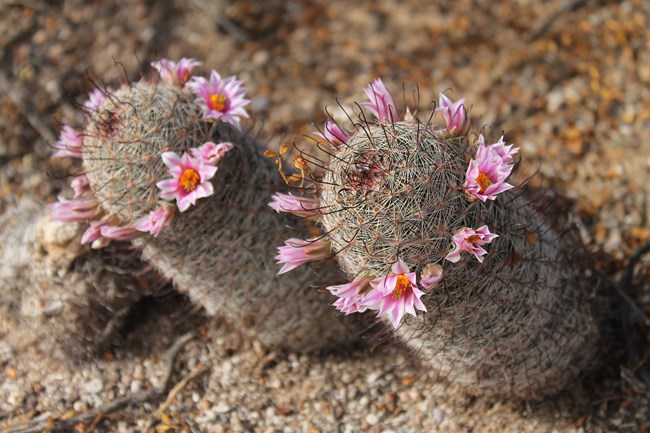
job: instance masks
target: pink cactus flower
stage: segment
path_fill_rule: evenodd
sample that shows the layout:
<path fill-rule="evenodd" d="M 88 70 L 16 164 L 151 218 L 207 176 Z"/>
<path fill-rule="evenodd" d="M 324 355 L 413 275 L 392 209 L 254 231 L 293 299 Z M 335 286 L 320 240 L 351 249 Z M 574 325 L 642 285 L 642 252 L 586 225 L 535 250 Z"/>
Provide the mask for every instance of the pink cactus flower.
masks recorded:
<path fill-rule="evenodd" d="M 54 153 L 53 158 L 69 157 L 82 158 L 82 153 L 83 137 L 79 131 L 69 125 L 63 125 L 59 139 L 54 144 L 58 151 Z"/>
<path fill-rule="evenodd" d="M 286 241 L 284 246 L 278 247 L 278 254 L 275 258 L 278 263 L 283 265 L 278 274 L 283 274 L 301 265 L 310 261 L 315 261 L 322 260 L 328 257 L 331 250 L 331 246 L 329 241 L 324 239 L 318 239 L 304 240 L 295 238 L 291 238 Z"/>
<path fill-rule="evenodd" d="M 361 105 L 371 111 L 379 121 L 389 120 L 390 121 L 395 121 L 398 119 L 395 102 L 392 96 L 381 79 L 377 78 L 374 82 L 368 85 L 364 90 L 370 101 L 361 103 Z"/>
<path fill-rule="evenodd" d="M 99 226 L 101 238 L 102 237 L 106 239 L 121 241 L 130 240 L 140 236 L 140 232 L 132 226 L 115 226 L 107 224 L 103 224 Z"/>
<path fill-rule="evenodd" d="M 484 202 L 489 199 L 494 200 L 498 194 L 514 187 L 506 181 L 513 170 L 512 157 L 519 149 L 512 149 L 512 145 L 506 147 L 501 139 L 497 144 L 486 146 L 482 135 L 480 135 L 476 158 L 471 160 L 466 175 L 465 187 L 465 192 L 470 199 L 474 200 L 478 199 Z"/>
<path fill-rule="evenodd" d="M 337 149 L 349 139 L 349 135 L 342 129 L 333 120 L 329 119 L 325 122 L 324 133 L 317 132 L 315 135 L 325 139 L 330 143 Z"/>
<path fill-rule="evenodd" d="M 435 111 L 439 111 L 441 112 L 447 128 L 447 136 L 451 137 L 462 136 L 466 135 L 470 126 L 470 119 L 464 104 L 465 102 L 465 97 L 455 102 L 442 93 L 439 94 L 439 104 Z"/>
<path fill-rule="evenodd" d="M 489 145 L 485 145 L 485 140 L 482 134 L 479 134 L 478 141 L 477 155 L 475 159 L 479 160 L 484 159 L 488 156 L 484 155 L 489 151 L 490 151 L 501 157 L 503 164 L 510 164 L 514 156 L 519 150 L 519 148 L 513 148 L 514 144 L 506 145 L 503 139 L 503 134 L 497 143 Z"/>
<path fill-rule="evenodd" d="M 106 222 L 99 220 L 95 221 L 91 221 L 89 226 L 83 234 L 80 242 L 82 245 L 91 244 L 91 248 L 96 249 L 100 249 L 105 247 L 111 243 L 110 239 L 106 238 L 101 235 L 101 228 Z"/>
<path fill-rule="evenodd" d="M 90 191 L 90 187 L 89 180 L 86 175 L 79 175 L 74 178 L 71 182 L 71 186 L 74 192 L 74 197 L 75 199 L 79 198 L 88 191 Z"/>
<path fill-rule="evenodd" d="M 89 94 L 87 100 L 84 104 L 84 108 L 87 114 L 91 116 L 95 114 L 108 97 L 108 92 L 110 92 L 110 89 L 106 89 L 96 88 Z"/>
<path fill-rule="evenodd" d="M 327 287 L 327 289 L 335 296 L 339 297 L 332 305 L 339 311 L 347 315 L 358 312 L 360 313 L 365 311 L 367 307 L 363 305 L 363 300 L 366 294 L 371 290 L 370 281 L 369 279 L 359 278 L 349 283 L 341 285 Z"/>
<path fill-rule="evenodd" d="M 172 218 L 174 213 L 173 209 L 167 206 L 161 206 L 161 207 L 140 218 L 133 223 L 133 228 L 141 232 L 147 232 L 156 238 L 168 224 Z"/>
<path fill-rule="evenodd" d="M 387 276 L 372 280 L 370 283 L 374 289 L 363 299 L 363 306 L 375 310 L 379 310 L 377 317 L 387 316 L 394 328 L 398 327 L 401 320 L 406 313 L 416 316 L 416 309 L 422 311 L 427 311 L 420 298 L 425 293 L 417 287 L 417 278 L 415 272 L 411 272 L 406 264 L 400 259 L 392 265 L 391 273 Z"/>
<path fill-rule="evenodd" d="M 94 197 L 89 197 L 70 200 L 59 198 L 59 202 L 48 205 L 53 220 L 65 222 L 86 222 L 95 219 L 100 213 L 98 206 L 98 200 Z"/>
<path fill-rule="evenodd" d="M 201 65 L 201 62 L 191 58 L 181 58 L 178 63 L 167 59 L 162 59 L 152 62 L 150 66 L 154 67 L 158 71 L 163 82 L 171 85 L 182 86 L 190 79 L 193 68 Z"/>
<path fill-rule="evenodd" d="M 276 193 L 272 196 L 272 200 L 269 204 L 269 206 L 278 212 L 288 212 L 298 216 L 313 219 L 318 219 L 321 215 L 319 211 L 319 202 L 317 199 L 305 197 L 298 197 L 288 194 Z"/>
<path fill-rule="evenodd" d="M 443 278 L 443 270 L 441 266 L 437 264 L 430 263 L 425 265 L 421 273 L 420 284 L 426 291 L 432 290 Z"/>
<path fill-rule="evenodd" d="M 216 121 L 221 120 L 231 124 L 240 129 L 240 117 L 248 117 L 248 112 L 243 108 L 251 102 L 243 97 L 247 89 L 241 88 L 242 81 L 236 80 L 234 76 L 223 78 L 215 71 L 212 71 L 209 81 L 202 77 L 193 77 L 187 84 L 197 96 L 196 103 L 202 107 L 203 111 L 203 119 L 210 119 Z"/>
<path fill-rule="evenodd" d="M 172 179 L 167 179 L 160 181 L 156 184 L 161 191 L 159 195 L 162 199 L 169 200 L 175 199 L 179 210 L 183 212 L 188 209 L 191 205 L 195 205 L 197 199 L 210 196 L 214 193 L 213 185 L 209 181 L 217 171 L 217 167 L 206 163 L 200 158 L 192 158 L 185 152 L 181 158 L 174 152 L 166 152 L 162 154 L 162 160 L 169 169 Z"/>
<path fill-rule="evenodd" d="M 486 225 L 485 225 L 475 230 L 470 228 L 464 228 L 453 236 L 454 248 L 445 258 L 454 263 L 458 262 L 462 251 L 473 253 L 477 260 L 482 263 L 487 252 L 483 247 L 485 245 L 489 243 L 499 235 L 491 233 Z"/>
<path fill-rule="evenodd" d="M 192 156 L 196 158 L 201 158 L 208 164 L 216 166 L 223 158 L 227 152 L 233 149 L 233 144 L 229 142 L 223 142 L 216 144 L 212 142 L 207 142 L 197 148 L 190 149 Z"/>

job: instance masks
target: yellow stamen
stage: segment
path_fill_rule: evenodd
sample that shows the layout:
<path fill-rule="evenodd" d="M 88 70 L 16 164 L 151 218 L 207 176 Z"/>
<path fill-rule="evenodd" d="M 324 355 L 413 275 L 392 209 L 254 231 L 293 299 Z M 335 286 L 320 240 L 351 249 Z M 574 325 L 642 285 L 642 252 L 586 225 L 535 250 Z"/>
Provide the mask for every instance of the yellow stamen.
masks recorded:
<path fill-rule="evenodd" d="M 214 94 L 209 97 L 209 104 L 208 104 L 212 110 L 219 111 L 224 111 L 226 105 L 226 101 L 227 99 L 225 95 L 221 94 Z"/>
<path fill-rule="evenodd" d="M 479 235 L 470 235 L 465 239 L 466 241 L 474 246 L 478 246 L 477 244 L 480 239 L 481 239 Z"/>
<path fill-rule="evenodd" d="M 491 179 L 485 174 L 483 172 L 479 172 L 479 174 L 476 178 L 476 182 L 479 186 L 480 188 L 479 192 L 484 193 L 486 189 L 492 185 L 493 183 Z"/>
<path fill-rule="evenodd" d="M 179 183 L 186 192 L 190 192 L 196 189 L 197 186 L 200 181 L 200 177 L 199 173 L 195 170 L 191 168 L 187 168 L 180 177 Z"/>
<path fill-rule="evenodd" d="M 396 300 L 400 298 L 404 295 L 411 286 L 411 281 L 403 274 L 398 275 L 395 287 L 392 293 L 392 298 Z"/>

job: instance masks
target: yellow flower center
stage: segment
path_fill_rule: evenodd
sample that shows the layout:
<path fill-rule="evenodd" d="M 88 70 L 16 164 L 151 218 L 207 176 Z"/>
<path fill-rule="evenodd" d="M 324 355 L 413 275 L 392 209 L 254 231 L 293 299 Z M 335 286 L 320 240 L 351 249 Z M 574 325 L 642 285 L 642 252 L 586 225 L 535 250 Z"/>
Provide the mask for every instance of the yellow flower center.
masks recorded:
<path fill-rule="evenodd" d="M 407 291 L 411 286 L 411 282 L 404 274 L 398 275 L 395 287 L 392 293 L 392 298 L 396 300 L 402 297 Z"/>
<path fill-rule="evenodd" d="M 469 235 L 465 240 L 469 243 L 474 246 L 478 246 L 477 244 L 480 240 L 480 236 L 478 235 Z"/>
<path fill-rule="evenodd" d="M 186 192 L 190 192 L 196 189 L 197 186 L 200 181 L 200 177 L 199 173 L 195 170 L 191 168 L 187 168 L 180 177 L 179 183 Z"/>
<path fill-rule="evenodd" d="M 226 104 L 227 99 L 225 95 L 221 94 L 214 94 L 209 97 L 209 105 L 212 110 L 219 111 L 224 111 Z"/>
<path fill-rule="evenodd" d="M 479 172 L 479 174 L 476 178 L 476 182 L 479 186 L 480 188 L 479 192 L 484 193 L 486 189 L 492 185 L 493 183 L 491 179 L 485 174 L 483 172 Z"/>

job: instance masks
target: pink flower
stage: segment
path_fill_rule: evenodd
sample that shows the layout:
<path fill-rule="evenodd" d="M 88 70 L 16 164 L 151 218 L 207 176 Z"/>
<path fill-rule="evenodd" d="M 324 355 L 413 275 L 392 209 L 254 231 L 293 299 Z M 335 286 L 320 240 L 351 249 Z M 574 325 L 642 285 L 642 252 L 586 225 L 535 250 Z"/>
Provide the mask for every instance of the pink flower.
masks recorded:
<path fill-rule="evenodd" d="M 392 96 L 381 79 L 377 78 L 374 82 L 368 85 L 364 90 L 370 101 L 361 103 L 362 106 L 370 110 L 375 116 L 380 121 L 388 120 L 392 121 L 396 121 L 397 119 L 396 105 Z"/>
<path fill-rule="evenodd" d="M 269 204 L 269 206 L 278 212 L 288 212 L 301 217 L 316 219 L 321 216 L 318 210 L 320 205 L 317 199 L 305 197 L 296 197 L 289 194 L 276 193 L 272 196 L 272 200 Z"/>
<path fill-rule="evenodd" d="M 324 133 L 317 132 L 316 135 L 325 139 L 330 143 L 336 148 L 338 149 L 342 143 L 346 143 L 349 138 L 348 134 L 342 129 L 333 121 L 333 120 L 329 119 L 325 122 Z"/>
<path fill-rule="evenodd" d="M 368 308 L 362 304 L 365 296 L 371 289 L 370 282 L 368 279 L 361 278 L 355 280 L 350 283 L 341 285 L 327 287 L 327 289 L 335 296 L 339 297 L 332 305 L 339 311 L 346 315 L 359 312 L 363 312 Z"/>
<path fill-rule="evenodd" d="M 210 196 L 214 193 L 213 186 L 209 181 L 217 171 L 217 167 L 207 164 L 200 158 L 192 158 L 185 152 L 181 158 L 174 152 L 166 152 L 162 154 L 162 159 L 173 178 L 160 181 L 156 184 L 161 191 L 159 195 L 166 200 L 176 199 L 178 208 L 182 212 L 188 209 L 190 205 L 194 205 L 197 199 Z"/>
<path fill-rule="evenodd" d="M 504 164 L 510 164 L 514 156 L 519 150 L 519 148 L 513 148 L 514 144 L 506 145 L 503 139 L 503 134 L 500 138 L 498 142 L 489 146 L 485 144 L 484 138 L 482 134 L 479 134 L 478 141 L 477 155 L 476 158 L 478 160 L 486 158 L 485 153 L 490 151 L 501 157 Z"/>
<path fill-rule="evenodd" d="M 82 158 L 82 152 L 83 138 L 80 132 L 68 125 L 64 125 L 63 127 L 58 141 L 53 144 L 59 150 L 51 157 L 56 158 L 71 156 L 70 157 Z"/>
<path fill-rule="evenodd" d="M 421 273 L 420 284 L 426 291 L 432 290 L 443 278 L 443 271 L 441 266 L 437 264 L 430 263 L 425 265 Z"/>
<path fill-rule="evenodd" d="M 171 220 L 174 212 L 173 209 L 166 206 L 161 206 L 161 207 L 151 212 L 147 215 L 136 220 L 132 227 L 135 229 L 142 232 L 149 232 L 152 236 L 157 237 L 160 233 L 168 224 Z"/>
<path fill-rule="evenodd" d="M 89 197 L 70 200 L 59 198 L 59 202 L 48 205 L 52 218 L 55 220 L 65 222 L 84 222 L 95 219 L 100 213 L 98 206 L 98 200 L 94 197 Z"/>
<path fill-rule="evenodd" d="M 155 68 L 159 73 L 163 82 L 171 85 L 182 86 L 190 79 L 192 70 L 195 67 L 201 65 L 201 62 L 191 58 L 181 58 L 178 63 L 167 59 L 162 59 L 152 62 L 151 66 Z"/>
<path fill-rule="evenodd" d="M 494 238 L 498 237 L 498 235 L 490 233 L 487 224 L 475 230 L 470 228 L 464 228 L 453 236 L 453 240 L 455 247 L 445 258 L 454 263 L 459 262 L 461 251 L 469 252 L 475 255 L 478 261 L 482 263 L 484 258 L 482 257 L 488 252 L 481 247 L 491 242 Z"/>
<path fill-rule="evenodd" d="M 91 116 L 96 113 L 107 98 L 110 89 L 103 89 L 97 88 L 88 95 L 88 100 L 84 103 L 84 107 L 88 115 Z"/>
<path fill-rule="evenodd" d="M 79 175 L 74 178 L 71 182 L 71 186 L 74 192 L 74 197 L 75 199 L 80 197 L 86 192 L 90 190 L 89 180 L 86 175 Z"/>
<path fill-rule="evenodd" d="M 441 111 L 447 128 L 447 135 L 451 137 L 466 135 L 469 129 L 470 123 L 470 119 L 464 104 L 465 102 L 465 97 L 455 102 L 442 93 L 439 94 L 439 105 L 435 111 Z"/>
<path fill-rule="evenodd" d="M 425 293 L 417 287 L 417 278 L 415 272 L 409 272 L 408 266 L 399 258 L 397 262 L 392 265 L 391 272 L 388 276 L 375 279 L 370 282 L 374 289 L 363 299 L 363 306 L 372 309 L 379 310 L 377 317 L 387 316 L 396 329 L 405 313 L 416 316 L 416 309 L 422 311 L 427 311 L 420 298 Z"/>
<path fill-rule="evenodd" d="M 216 166 L 223 158 L 228 151 L 232 150 L 233 144 L 229 142 L 224 142 L 217 144 L 211 142 L 207 142 L 197 148 L 190 149 L 192 156 L 196 158 L 201 158 L 208 164 Z"/>
<path fill-rule="evenodd" d="M 104 238 L 101 234 L 101 227 L 107 223 L 104 221 L 91 221 L 89 227 L 83 234 L 80 242 L 82 245 L 91 244 L 92 249 L 100 249 L 105 247 L 111 243 L 110 239 Z"/>
<path fill-rule="evenodd" d="M 278 274 L 283 274 L 301 265 L 310 261 L 316 261 L 326 259 L 330 253 L 331 247 L 329 241 L 322 239 L 318 239 L 304 240 L 295 238 L 291 238 L 286 241 L 284 246 L 278 247 L 278 254 L 275 258 L 278 263 L 283 265 Z"/>
<path fill-rule="evenodd" d="M 139 236 L 141 233 L 131 226 L 115 226 L 107 224 L 103 224 L 99 226 L 100 232 L 101 237 L 111 240 L 123 241 L 132 239 Z"/>
<path fill-rule="evenodd" d="M 196 103 L 202 107 L 203 111 L 203 119 L 211 119 L 215 121 L 221 120 L 229 123 L 240 129 L 239 117 L 249 117 L 244 107 L 251 102 L 243 97 L 247 89 L 241 88 L 242 82 L 237 80 L 233 76 L 222 79 L 218 73 L 213 69 L 209 81 L 202 77 L 193 77 L 188 85 L 197 96 Z"/>
<path fill-rule="evenodd" d="M 465 189 L 465 193 L 472 199 L 478 199 L 484 202 L 489 199 L 494 200 L 498 194 L 514 187 L 512 185 L 505 182 L 513 170 L 512 157 L 518 150 L 518 148 L 512 149 L 512 145 L 506 147 L 502 139 L 497 143 L 487 146 L 485 145 L 483 136 L 480 135 L 476 158 L 471 160 L 466 174 Z"/>

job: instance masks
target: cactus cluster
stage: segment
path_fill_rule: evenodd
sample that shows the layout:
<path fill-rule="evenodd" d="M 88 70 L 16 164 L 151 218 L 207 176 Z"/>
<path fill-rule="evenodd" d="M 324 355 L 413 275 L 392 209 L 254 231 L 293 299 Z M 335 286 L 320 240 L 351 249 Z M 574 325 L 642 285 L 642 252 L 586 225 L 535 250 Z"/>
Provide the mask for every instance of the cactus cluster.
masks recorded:
<path fill-rule="evenodd" d="M 330 118 L 319 136 L 319 157 L 303 151 L 293 161 L 302 174 L 278 177 L 273 158 L 280 167 L 286 148 L 274 153 L 241 129 L 240 119 L 248 115 L 241 81 L 212 72 L 209 79 L 191 76 L 197 61 L 183 58 L 178 64 L 165 60 L 153 63 L 161 78 L 95 91 L 86 104 L 87 123 L 81 128 L 64 127 L 56 155 L 81 158 L 82 168 L 71 184 L 75 197 L 52 205 L 54 219 L 89 224 L 81 241 L 99 249 L 114 241 L 132 241 L 155 267 L 210 313 L 227 318 L 269 346 L 303 351 L 354 341 L 360 329 L 347 320 L 351 314 L 372 310 L 442 378 L 470 393 L 536 398 L 558 391 L 593 363 L 598 333 L 590 297 L 592 281 L 575 258 L 581 244 L 562 227 L 553 226 L 528 191 L 508 183 L 519 149 L 501 139 L 489 145 L 481 133 L 471 141 L 469 116 L 464 99 L 454 102 L 441 93 L 437 109 L 445 124 L 437 127 L 434 114 L 424 123 L 408 110 L 400 117 L 391 93 L 379 78 L 364 90 L 369 100 L 361 104 L 375 119 L 362 117 L 347 131 Z M 294 214 L 291 227 L 271 210 Z M 321 268 L 296 267 L 312 261 L 323 261 Z M 275 257 L 281 269 L 273 262 L 273 248 L 283 243 Z M 322 174 L 311 173 L 312 166 L 323 167 Z M 338 285 L 344 277 L 336 268 L 336 262 L 349 281 Z M 327 290 L 314 290 L 313 283 L 321 283 Z M 295 190 L 289 194 L 279 192 L 288 186 Z"/>
<path fill-rule="evenodd" d="M 78 128 L 64 127 L 55 157 L 72 156 L 82 160 L 80 171 L 72 182 L 74 199 L 63 199 L 51 206 L 53 217 L 61 221 L 88 223 L 81 242 L 100 249 L 114 241 L 130 241 L 143 250 L 143 257 L 211 314 L 218 315 L 239 325 L 243 332 L 253 334 L 265 345 L 305 351 L 353 341 L 357 336 L 345 320 L 329 309 L 330 295 L 327 291 L 318 292 L 310 284 L 320 278 L 331 282 L 340 281 L 341 275 L 335 266 L 326 266 L 319 271 L 307 272 L 299 279 L 278 276 L 273 261 L 274 244 L 303 228 L 299 221 L 296 228 L 288 228 L 266 205 L 272 193 L 283 186 L 273 163 L 263 156 L 264 146 L 241 128 L 240 119 L 248 116 L 244 108 L 248 103 L 242 83 L 233 77 L 223 78 L 214 70 L 207 79 L 191 74 L 199 61 L 183 58 L 179 63 L 163 60 L 151 64 L 161 73 L 159 79 L 129 83 L 116 90 L 97 89 L 86 104 L 86 123 Z"/>
<path fill-rule="evenodd" d="M 309 260 L 321 260 L 334 257 L 351 282 L 328 288 L 338 299 L 333 306 L 346 315 L 371 310 L 395 328 L 395 333 L 444 379 L 470 393 L 536 398 L 559 391 L 593 362 L 598 333 L 589 296 L 593 284 L 575 258 L 580 242 L 550 224 L 527 192 L 508 183 L 518 149 L 501 140 L 489 145 L 481 134 L 473 146 L 468 135 L 470 123 L 463 99 L 454 103 L 442 93 L 436 112 L 441 112 L 445 127 L 435 126 L 433 115 L 424 123 L 408 112 L 400 119 L 392 95 L 379 79 L 365 89 L 370 100 L 362 105 L 374 115 L 375 121 L 362 116 L 349 132 L 330 119 L 320 135 L 325 162 L 305 151 L 301 157 L 325 168 L 323 175 L 313 175 L 310 184 L 295 185 L 302 195 L 277 194 L 270 206 L 317 221 L 323 232 L 306 240 L 291 239 L 279 248 L 278 261 L 285 271 Z"/>

